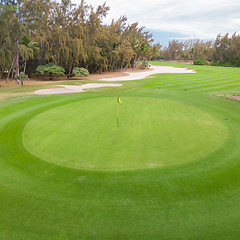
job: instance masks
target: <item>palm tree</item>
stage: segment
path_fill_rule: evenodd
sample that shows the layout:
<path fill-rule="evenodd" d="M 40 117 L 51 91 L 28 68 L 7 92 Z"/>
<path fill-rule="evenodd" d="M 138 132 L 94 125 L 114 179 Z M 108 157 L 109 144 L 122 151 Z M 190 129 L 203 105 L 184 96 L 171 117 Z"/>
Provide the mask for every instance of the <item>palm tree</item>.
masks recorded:
<path fill-rule="evenodd" d="M 19 53 L 22 58 L 24 62 L 24 73 L 26 72 L 26 68 L 27 62 L 28 60 L 34 57 L 34 52 L 36 52 L 40 49 L 38 47 L 38 43 L 31 40 L 26 36 L 24 36 L 19 43 Z"/>

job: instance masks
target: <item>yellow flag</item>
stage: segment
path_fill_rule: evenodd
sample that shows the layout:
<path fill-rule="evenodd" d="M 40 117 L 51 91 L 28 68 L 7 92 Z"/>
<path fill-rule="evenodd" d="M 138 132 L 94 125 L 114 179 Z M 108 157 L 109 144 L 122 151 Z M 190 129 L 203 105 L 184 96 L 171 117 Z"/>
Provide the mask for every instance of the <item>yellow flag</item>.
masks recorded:
<path fill-rule="evenodd" d="M 117 103 L 118 101 L 121 105 L 122 103 L 120 97 L 118 97 L 117 99 Z"/>

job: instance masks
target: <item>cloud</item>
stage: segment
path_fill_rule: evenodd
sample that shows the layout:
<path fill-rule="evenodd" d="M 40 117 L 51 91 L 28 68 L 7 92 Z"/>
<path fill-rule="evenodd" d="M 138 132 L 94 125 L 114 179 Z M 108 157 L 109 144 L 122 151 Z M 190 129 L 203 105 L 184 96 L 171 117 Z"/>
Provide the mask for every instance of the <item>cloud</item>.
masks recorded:
<path fill-rule="evenodd" d="M 140 25 L 145 27 L 150 30 L 166 32 L 176 32 L 176 34 L 181 34 L 185 36 L 194 37 L 204 39 L 214 39 L 218 33 L 224 34 L 228 33 L 232 34 L 238 30 L 240 22 L 240 0 L 203 0 L 199 1 L 195 0 L 153 0 L 149 1 L 143 0 L 131 0 L 133 1 L 125 0 L 106 0 L 106 3 L 111 8 L 105 21 L 109 24 L 112 19 L 118 19 L 121 15 L 125 15 L 129 20 L 129 22 L 139 22 Z M 105 0 L 87 0 L 86 2 L 96 7 L 97 6 L 104 3 Z M 81 1 L 79 0 L 73 0 L 76 3 Z"/>

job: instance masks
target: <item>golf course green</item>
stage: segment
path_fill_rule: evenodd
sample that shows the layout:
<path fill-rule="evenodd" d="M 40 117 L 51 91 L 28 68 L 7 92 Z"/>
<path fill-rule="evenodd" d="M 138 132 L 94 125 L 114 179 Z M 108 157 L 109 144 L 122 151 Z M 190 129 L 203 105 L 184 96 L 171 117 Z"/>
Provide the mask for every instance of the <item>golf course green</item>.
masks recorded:
<path fill-rule="evenodd" d="M 6 87 L 0 87 L 0 240 L 109 240 L 210 239 L 240 239 L 240 101 L 216 95 L 240 94 L 240 69 L 208 66 L 197 66 L 165 62 L 152 62 L 156 65 L 183 67 L 197 70 L 192 74 L 159 74 L 140 80 L 121 82 L 123 87 L 115 87 L 92 89 L 84 93 L 59 94 L 55 95 L 33 95 L 34 90 L 50 87 L 58 83 L 48 83 L 44 85 L 30 85 Z M 60 84 L 80 85 L 91 81 L 69 80 Z M 117 102 L 117 97 L 121 97 L 122 105 Z M 117 126 L 117 114 L 119 110 L 119 126 Z"/>
<path fill-rule="evenodd" d="M 116 122 L 118 104 L 116 98 L 110 97 L 99 98 L 81 101 L 54 108 L 38 115 L 31 120 L 25 127 L 23 134 L 23 141 L 27 150 L 41 159 L 68 167 L 99 170 L 123 170 L 140 169 L 165 166 L 179 164 L 199 159 L 218 149 L 226 140 L 228 131 L 226 126 L 208 113 L 190 105 L 168 100 L 155 98 L 137 97 L 122 97 L 124 103 L 119 111 L 119 127 Z"/>

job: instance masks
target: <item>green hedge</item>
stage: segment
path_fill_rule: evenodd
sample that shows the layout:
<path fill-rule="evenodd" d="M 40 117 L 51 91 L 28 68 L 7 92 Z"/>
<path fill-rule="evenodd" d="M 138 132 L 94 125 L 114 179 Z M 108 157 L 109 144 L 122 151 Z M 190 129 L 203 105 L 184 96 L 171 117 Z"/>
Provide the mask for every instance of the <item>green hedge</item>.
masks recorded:
<path fill-rule="evenodd" d="M 196 59 L 195 61 L 194 59 L 193 65 L 206 65 L 206 62 L 200 59 Z"/>

